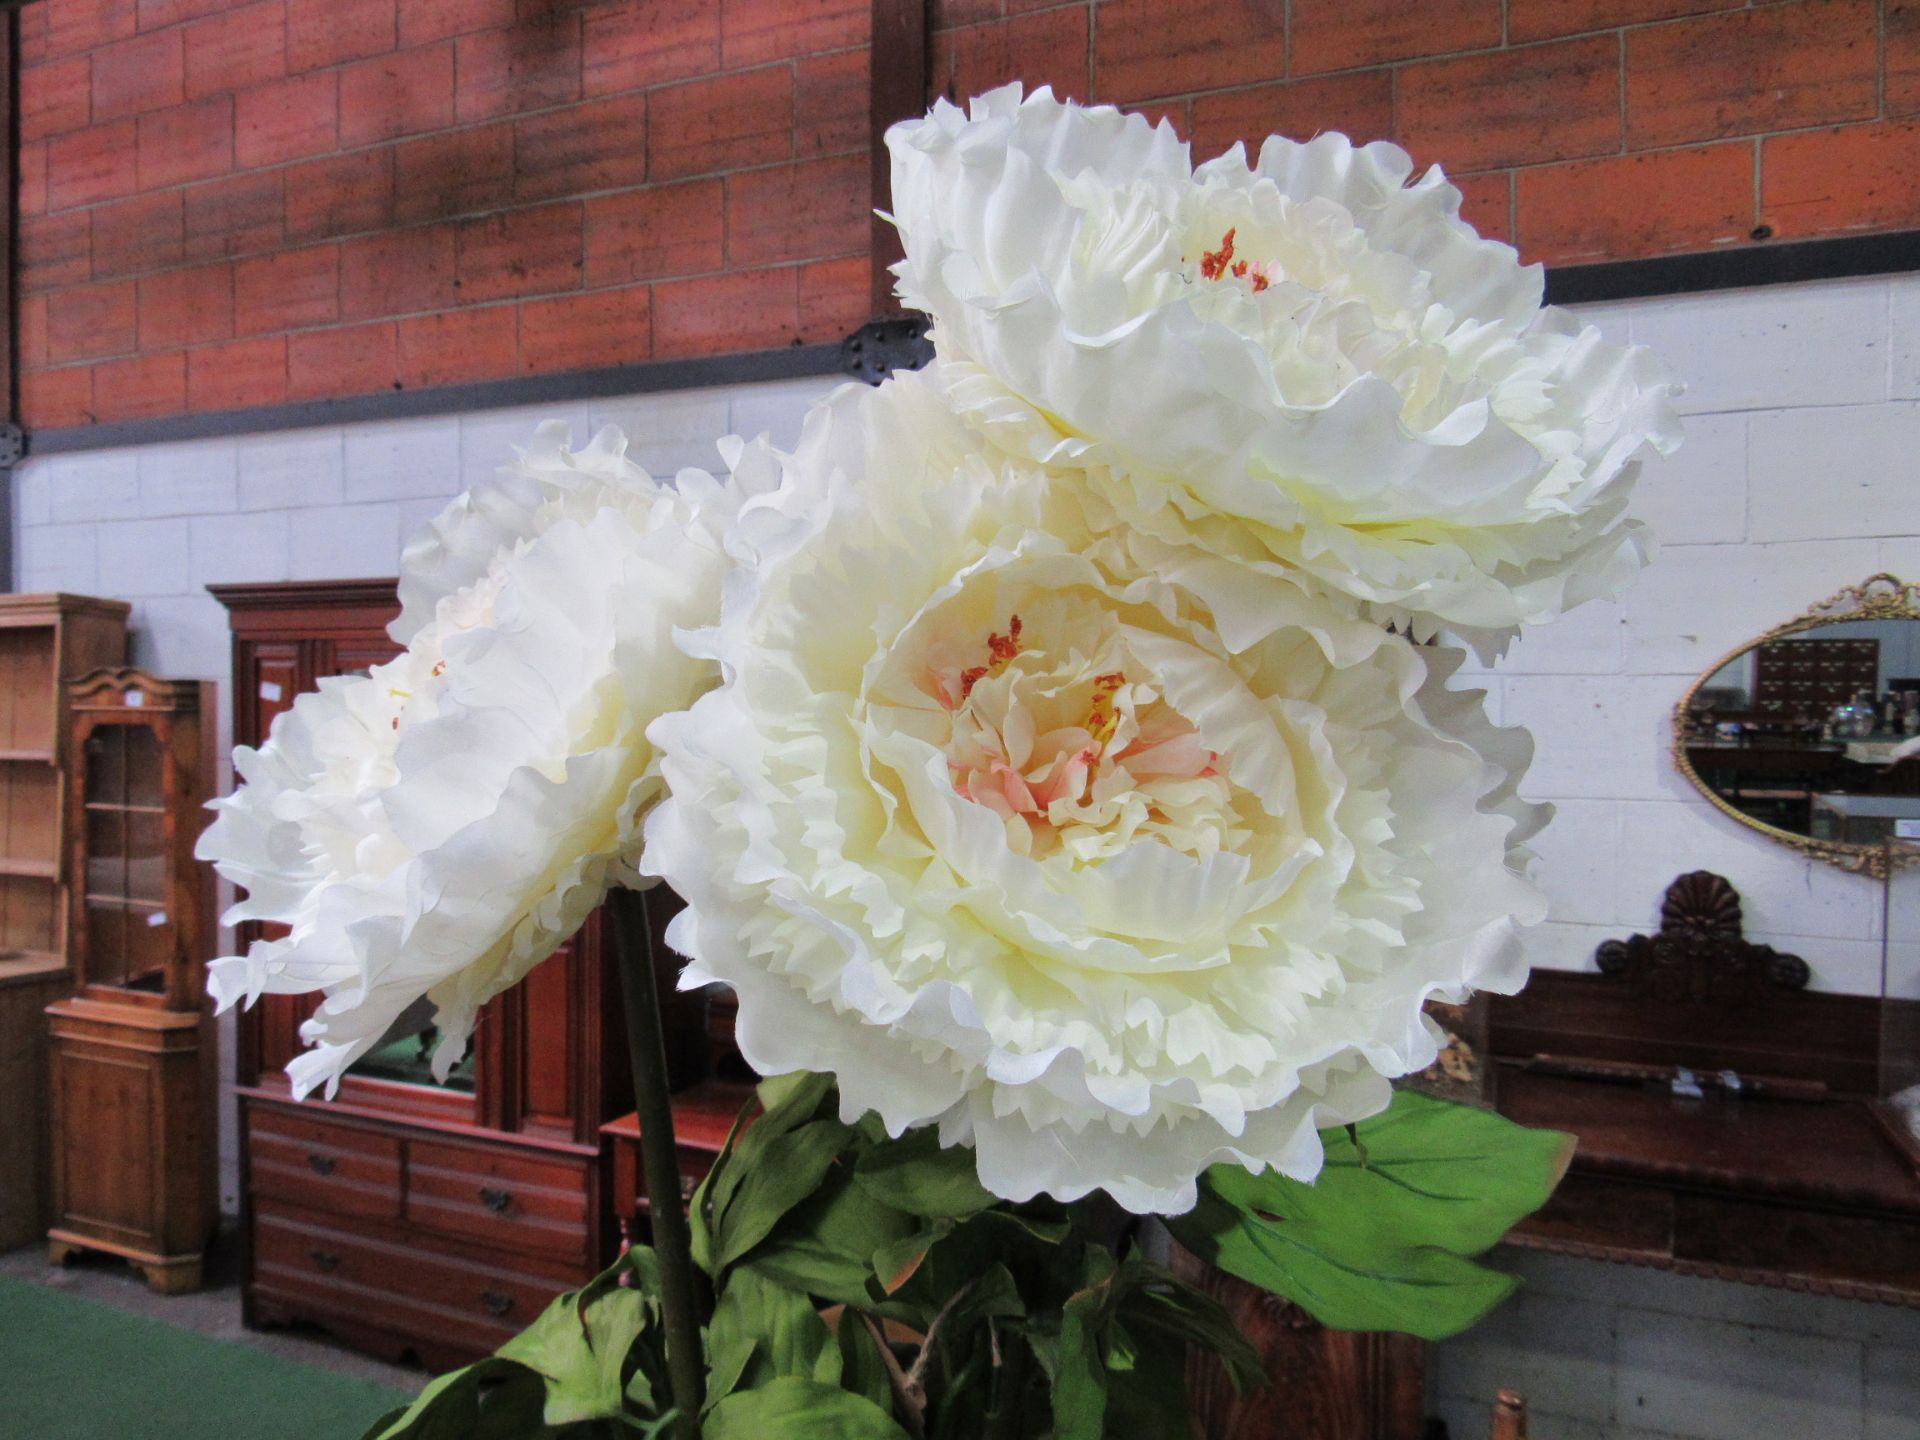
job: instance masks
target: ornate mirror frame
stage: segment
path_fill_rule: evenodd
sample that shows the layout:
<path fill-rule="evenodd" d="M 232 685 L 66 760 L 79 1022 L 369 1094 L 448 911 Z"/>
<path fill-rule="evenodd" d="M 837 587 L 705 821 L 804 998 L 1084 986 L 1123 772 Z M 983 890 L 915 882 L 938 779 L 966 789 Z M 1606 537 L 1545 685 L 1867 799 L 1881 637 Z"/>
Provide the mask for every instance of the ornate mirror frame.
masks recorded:
<path fill-rule="evenodd" d="M 1671 756 L 1678 771 L 1721 812 L 1765 837 L 1851 873 L 1885 879 L 1891 846 L 1817 839 L 1772 826 L 1734 807 L 1709 787 L 1693 767 L 1687 755 L 1688 713 L 1697 694 L 1727 663 L 1772 641 L 1847 622 L 1893 619 L 1920 621 L 1920 585 L 1883 572 L 1813 605 L 1802 613 L 1728 652 L 1711 664 L 1688 688 L 1673 710 Z"/>

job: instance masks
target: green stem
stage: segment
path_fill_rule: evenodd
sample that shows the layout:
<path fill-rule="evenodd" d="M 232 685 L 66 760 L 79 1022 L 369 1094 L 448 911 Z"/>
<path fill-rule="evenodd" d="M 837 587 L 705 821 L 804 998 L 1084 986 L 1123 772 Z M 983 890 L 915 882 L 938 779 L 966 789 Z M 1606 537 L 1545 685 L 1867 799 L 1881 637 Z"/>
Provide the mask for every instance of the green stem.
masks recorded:
<path fill-rule="evenodd" d="M 641 1138 L 641 1155 L 660 1281 L 670 1389 L 679 1417 L 675 1433 L 679 1440 L 697 1440 L 704 1395 L 704 1369 L 689 1230 L 682 1203 L 651 930 L 643 892 L 616 888 L 607 901 L 624 1000 L 629 1048 Z"/>

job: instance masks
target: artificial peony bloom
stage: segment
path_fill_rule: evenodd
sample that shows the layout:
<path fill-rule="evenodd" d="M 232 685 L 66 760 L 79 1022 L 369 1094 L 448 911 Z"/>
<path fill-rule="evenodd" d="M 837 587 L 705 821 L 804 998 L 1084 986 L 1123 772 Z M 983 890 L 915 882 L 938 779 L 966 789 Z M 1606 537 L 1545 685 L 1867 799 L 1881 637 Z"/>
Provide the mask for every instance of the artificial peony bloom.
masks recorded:
<path fill-rule="evenodd" d="M 266 746 L 234 754 L 243 787 L 213 806 L 220 812 L 195 852 L 249 892 L 224 918 L 287 925 L 291 933 L 211 963 L 209 985 L 222 1007 L 266 993 L 326 992 L 303 1033 L 314 1048 L 288 1066 L 296 1094 L 329 1087 L 422 995 L 433 1003 L 441 1036 L 433 1066 L 442 1079 L 461 1058 L 479 1006 L 523 977 L 582 924 L 611 884 L 636 883 L 642 819 L 663 788 L 645 727 L 656 715 L 687 706 L 718 674 L 674 645 L 674 627 L 713 623 L 725 561 L 720 539 L 766 452 L 729 450 L 739 463 L 728 485 L 692 470 L 665 487 L 625 457 L 625 439 L 609 428 L 576 453 L 559 425 L 544 427 L 517 464 L 454 503 L 405 554 L 401 587 L 405 607 L 393 630 L 407 651 L 363 677 L 328 679 L 277 719 Z"/>
<path fill-rule="evenodd" d="M 1002 446 L 1045 463 L 1087 466 L 1135 527 L 1263 571 L 1306 570 L 1423 639 L 1444 626 L 1492 652 L 1518 628 L 1612 591 L 1647 558 L 1641 527 L 1622 518 L 1641 451 L 1679 443 L 1669 382 L 1647 350 L 1614 346 L 1561 310 L 1542 309 L 1542 272 L 1459 219 L 1460 195 L 1436 166 L 1410 186 L 1411 158 L 1386 142 L 1356 148 L 1342 135 L 1267 140 L 1251 168 L 1241 145 L 1195 169 L 1171 128 L 1106 107 L 1087 109 L 1009 85 L 972 102 L 971 116 L 943 101 L 924 119 L 892 127 L 894 214 L 906 247 L 896 271 L 904 301 L 929 312 L 958 406 Z"/>
<path fill-rule="evenodd" d="M 758 1071 L 833 1070 L 848 1117 L 875 1110 L 891 1132 L 936 1123 L 944 1144 L 972 1143 L 983 1184 L 1007 1199 L 1106 1190 L 1132 1211 L 1174 1213 L 1192 1206 L 1198 1172 L 1225 1159 L 1309 1179 L 1322 1162 L 1316 1127 L 1365 1118 L 1388 1103 L 1388 1079 L 1426 1066 L 1437 1051 L 1422 1000 L 1518 986 L 1526 972 L 1513 929 L 1544 914 L 1517 847 L 1545 816 L 1512 796 L 1531 743 L 1486 722 L 1476 694 L 1448 689 L 1459 653 L 1412 643 L 1302 583 L 1115 524 L 1075 472 L 1049 472 L 986 446 L 951 413 L 937 372 L 836 394 L 811 414 L 780 491 L 740 519 L 720 625 L 686 642 L 721 663 L 723 684 L 652 727 L 671 795 L 650 817 L 643 865 L 688 900 L 668 937 L 692 961 L 683 983 L 726 982 L 738 993 L 740 1048 Z"/>

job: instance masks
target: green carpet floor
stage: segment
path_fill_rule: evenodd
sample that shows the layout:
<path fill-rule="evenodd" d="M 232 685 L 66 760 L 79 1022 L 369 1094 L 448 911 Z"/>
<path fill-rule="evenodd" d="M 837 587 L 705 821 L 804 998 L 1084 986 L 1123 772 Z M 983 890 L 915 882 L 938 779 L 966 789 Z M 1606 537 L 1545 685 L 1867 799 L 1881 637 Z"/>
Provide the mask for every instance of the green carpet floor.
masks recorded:
<path fill-rule="evenodd" d="M 372 1383 L 311 1368 L 242 1345 L 221 1341 L 8 1277 L 0 1277 L 0 1440 L 258 1440 L 356 1440 L 375 1418 L 409 1397 Z"/>

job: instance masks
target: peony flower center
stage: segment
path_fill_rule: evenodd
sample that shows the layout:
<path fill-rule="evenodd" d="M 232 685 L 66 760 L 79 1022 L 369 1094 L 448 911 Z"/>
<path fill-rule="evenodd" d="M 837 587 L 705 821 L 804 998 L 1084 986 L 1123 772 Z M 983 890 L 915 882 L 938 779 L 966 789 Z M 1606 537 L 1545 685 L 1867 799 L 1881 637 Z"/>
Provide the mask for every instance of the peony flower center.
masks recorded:
<path fill-rule="evenodd" d="M 1080 861 L 1098 860 L 1138 840 L 1153 839 L 1199 857 L 1236 847 L 1244 837 L 1216 756 L 1112 634 L 1092 646 L 1068 644 L 1056 652 L 1027 643 L 1019 615 L 1013 615 L 1004 631 L 990 630 L 974 664 L 927 670 L 922 687 L 947 713 L 949 726 L 943 747 L 954 791 L 1002 818 L 1015 851 L 1038 857 L 1063 852 Z"/>
<path fill-rule="evenodd" d="M 1229 277 L 1247 280 L 1254 295 L 1266 290 L 1271 286 L 1270 266 L 1264 263 L 1256 264 L 1244 258 L 1236 258 L 1235 251 L 1237 227 L 1230 227 L 1225 233 L 1218 251 L 1203 251 L 1200 268 L 1201 278 L 1210 281 L 1219 281 Z"/>

